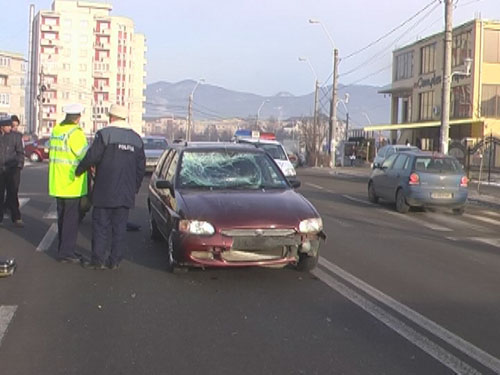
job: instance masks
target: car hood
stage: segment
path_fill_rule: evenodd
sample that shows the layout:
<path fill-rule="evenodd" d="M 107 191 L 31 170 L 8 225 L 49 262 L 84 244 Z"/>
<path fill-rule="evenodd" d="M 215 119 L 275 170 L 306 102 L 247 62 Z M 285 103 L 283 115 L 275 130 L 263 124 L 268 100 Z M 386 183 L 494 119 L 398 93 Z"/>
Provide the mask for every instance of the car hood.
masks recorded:
<path fill-rule="evenodd" d="M 300 221 L 308 218 L 319 217 L 318 213 L 308 201 L 301 195 L 292 190 L 266 191 L 231 191 L 217 192 L 211 191 L 205 192 L 179 191 L 179 198 L 183 201 L 184 216 L 189 219 L 209 221 L 218 229 L 225 228 L 268 228 L 272 227 L 281 228 L 297 228 Z"/>
<path fill-rule="evenodd" d="M 145 156 L 148 158 L 159 158 L 162 154 L 165 151 L 161 149 L 145 149 Z"/>

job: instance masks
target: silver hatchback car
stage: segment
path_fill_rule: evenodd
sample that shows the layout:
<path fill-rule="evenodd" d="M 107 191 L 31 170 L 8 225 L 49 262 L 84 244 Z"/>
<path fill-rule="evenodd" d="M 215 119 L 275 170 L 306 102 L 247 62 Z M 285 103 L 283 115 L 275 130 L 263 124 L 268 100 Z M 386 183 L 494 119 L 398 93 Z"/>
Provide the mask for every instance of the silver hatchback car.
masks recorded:
<path fill-rule="evenodd" d="M 420 148 L 414 146 L 400 145 L 387 145 L 382 147 L 378 150 L 378 151 L 373 161 L 372 167 L 374 168 L 380 166 L 384 160 L 390 156 L 391 155 L 399 152 L 410 151 L 418 151 L 419 149 Z"/>
<path fill-rule="evenodd" d="M 454 157 L 436 153 L 416 151 L 418 152 L 403 152 L 392 154 L 379 166 L 372 171 L 368 185 L 368 197 L 371 202 L 377 203 L 379 198 L 396 203 L 396 210 L 404 214 L 413 206 L 439 206 L 451 208 L 455 214 L 462 214 L 468 197 L 468 179 L 459 161 Z"/>

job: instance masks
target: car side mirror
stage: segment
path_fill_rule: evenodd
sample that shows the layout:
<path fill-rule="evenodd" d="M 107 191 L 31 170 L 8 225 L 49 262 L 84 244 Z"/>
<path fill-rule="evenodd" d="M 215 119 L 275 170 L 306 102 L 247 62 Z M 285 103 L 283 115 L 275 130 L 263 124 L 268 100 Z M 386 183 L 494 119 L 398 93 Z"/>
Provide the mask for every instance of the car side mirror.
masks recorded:
<path fill-rule="evenodd" d="M 289 181 L 291 186 L 292 186 L 292 188 L 296 189 L 300 187 L 301 185 L 301 184 L 300 180 L 292 180 L 294 181 Z"/>
<path fill-rule="evenodd" d="M 174 194 L 173 187 L 172 183 L 170 181 L 166 180 L 157 180 L 155 183 L 156 188 L 159 189 L 169 189 L 169 190 L 172 195 Z"/>
<path fill-rule="evenodd" d="M 379 162 L 375 162 L 373 165 L 374 170 L 375 169 L 379 169 L 381 168 L 381 164 Z"/>

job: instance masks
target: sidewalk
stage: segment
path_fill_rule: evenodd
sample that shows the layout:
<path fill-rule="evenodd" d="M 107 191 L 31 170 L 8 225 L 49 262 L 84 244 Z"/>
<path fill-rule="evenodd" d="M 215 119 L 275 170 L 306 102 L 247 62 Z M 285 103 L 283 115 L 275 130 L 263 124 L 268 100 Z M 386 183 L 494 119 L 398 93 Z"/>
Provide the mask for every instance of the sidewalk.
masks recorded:
<path fill-rule="evenodd" d="M 477 185 L 477 180 L 472 179 L 469 185 L 469 193 L 468 197 L 469 201 L 481 204 L 484 204 L 500 208 L 500 185 L 497 183 L 488 184 L 487 182 L 482 182 L 478 194 Z M 334 169 L 327 167 L 312 167 L 300 168 L 299 171 L 305 171 L 310 174 L 326 175 L 325 174 L 342 177 L 355 177 L 368 179 L 372 170 L 367 164 L 363 166 L 349 167 L 338 167 Z"/>

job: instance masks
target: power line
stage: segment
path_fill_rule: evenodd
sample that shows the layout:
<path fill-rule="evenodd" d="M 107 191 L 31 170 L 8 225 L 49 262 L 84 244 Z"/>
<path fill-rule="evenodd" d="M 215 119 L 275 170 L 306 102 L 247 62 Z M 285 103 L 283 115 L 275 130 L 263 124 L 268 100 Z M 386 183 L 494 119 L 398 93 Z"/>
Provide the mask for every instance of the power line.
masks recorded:
<path fill-rule="evenodd" d="M 399 25 L 369 44 L 362 48 L 358 50 L 353 52 L 346 56 L 341 59 L 343 60 L 347 60 L 347 59 L 356 55 L 364 51 L 369 48 L 378 43 L 398 30 L 410 22 L 417 17 L 426 10 L 433 4 L 438 0 L 433 0 L 423 8 Z"/>

